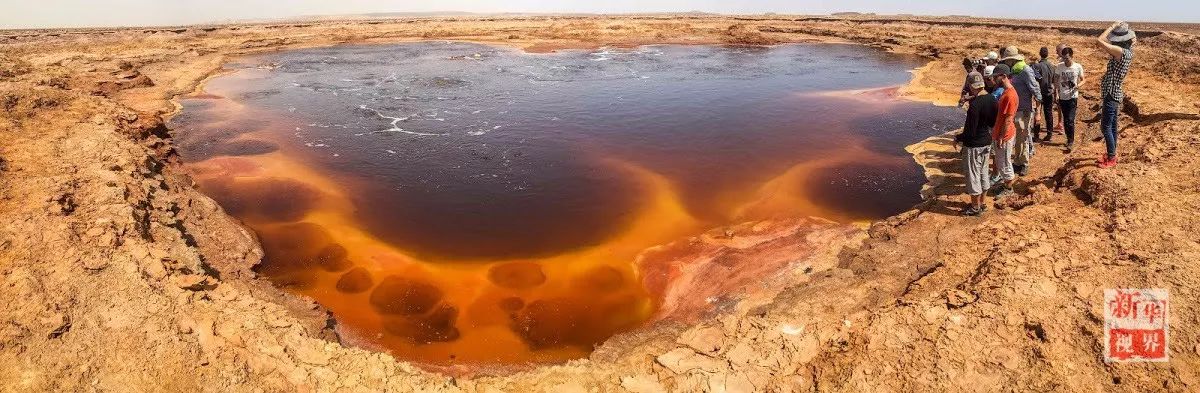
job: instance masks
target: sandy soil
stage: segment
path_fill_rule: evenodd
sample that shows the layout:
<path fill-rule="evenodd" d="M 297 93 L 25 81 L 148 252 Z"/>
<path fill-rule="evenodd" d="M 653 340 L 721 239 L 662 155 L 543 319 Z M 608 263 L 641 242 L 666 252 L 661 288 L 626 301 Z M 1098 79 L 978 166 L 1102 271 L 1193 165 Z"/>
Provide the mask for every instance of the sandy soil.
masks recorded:
<path fill-rule="evenodd" d="M 1103 60 L 1077 26 L 1021 28 L 962 18 L 620 17 L 471 18 L 238 25 L 162 29 L 31 31 L 0 31 L 0 279 L 0 391 L 552 391 L 556 392 L 759 391 L 1195 391 L 1200 389 L 1200 315 L 1197 310 L 1200 209 L 1200 38 L 1186 33 L 1156 31 L 1141 41 L 1127 89 L 1118 169 L 1098 170 L 1093 163 L 1103 144 L 1095 141 L 1098 83 Z M 249 271 L 262 255 L 254 236 L 196 190 L 182 171 L 162 118 L 176 110 L 170 99 L 193 90 L 232 55 L 352 42 L 394 42 L 424 39 L 455 39 L 515 46 L 531 50 L 653 43 L 853 42 L 931 58 L 900 95 L 940 103 L 953 102 L 961 82 L 960 57 L 1011 43 L 1030 49 L 1069 41 L 1091 76 L 1084 88 L 1082 148 L 1067 156 L 1056 146 L 1039 147 L 1030 175 L 1017 182 L 1018 194 L 976 219 L 956 215 L 963 204 L 957 156 L 943 135 L 909 148 L 931 178 L 927 202 L 862 230 L 836 233 L 844 246 L 807 256 L 802 263 L 786 262 L 807 233 L 795 230 L 802 222 L 745 223 L 647 251 L 645 262 L 664 266 L 679 286 L 662 289 L 680 300 L 709 284 L 706 279 L 767 261 L 780 265 L 766 278 L 687 320 L 666 320 L 607 341 L 587 359 L 528 370 L 457 377 L 428 372 L 385 355 L 338 345 L 327 314 L 309 301 L 287 296 Z M 1170 363 L 1105 364 L 1102 360 L 1102 292 L 1112 287 L 1164 287 L 1173 293 Z M 1195 32 L 1193 25 L 1153 27 Z"/>

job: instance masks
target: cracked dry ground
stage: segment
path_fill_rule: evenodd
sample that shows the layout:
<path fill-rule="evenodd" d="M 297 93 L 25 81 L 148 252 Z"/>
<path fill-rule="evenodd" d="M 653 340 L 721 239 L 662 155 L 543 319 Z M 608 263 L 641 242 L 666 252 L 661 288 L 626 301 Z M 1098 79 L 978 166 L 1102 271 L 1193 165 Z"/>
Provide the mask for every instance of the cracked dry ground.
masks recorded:
<path fill-rule="evenodd" d="M 1195 391 L 1200 389 L 1200 341 L 1196 306 L 1200 223 L 1200 120 L 1200 44 L 1195 36 L 1180 33 L 1144 34 L 1127 87 L 1131 99 L 1122 118 L 1121 166 L 1101 171 L 1092 164 L 1103 144 L 1089 141 L 1070 156 L 1051 146 L 1039 148 L 1030 176 L 1018 181 L 1018 195 L 979 218 L 959 218 L 961 180 L 953 174 L 959 164 L 944 137 L 934 137 L 911 149 L 931 177 L 930 199 L 910 211 L 876 223 L 840 248 L 785 269 L 761 288 L 699 320 L 661 323 L 610 339 L 588 359 L 512 373 L 455 378 L 428 372 L 385 355 L 338 345 L 324 312 L 308 301 L 282 294 L 250 272 L 262 255 L 254 237 L 194 188 L 181 171 L 161 116 L 172 113 L 171 97 L 190 91 L 232 54 L 349 42 L 390 42 L 436 38 L 472 40 L 536 49 L 646 43 L 748 43 L 848 41 L 931 57 L 904 92 L 912 98 L 940 102 L 953 101 L 961 80 L 957 58 L 1009 43 L 1030 49 L 1063 41 L 1072 43 L 1090 75 L 1080 107 L 1086 142 L 1096 135 L 1096 85 L 1103 60 L 1080 30 L 983 26 L 966 19 L 955 25 L 910 21 L 634 17 L 411 20 L 137 30 L 6 32 L 0 42 L 0 303 L 0 391 L 556 391 L 781 391 Z M 1170 363 L 1107 364 L 1102 361 L 1102 290 L 1115 287 L 1164 287 L 1175 298 L 1171 322 Z M 679 243 L 693 250 L 676 264 L 683 270 L 715 272 L 784 257 L 800 235 L 785 223 L 750 223 Z"/>

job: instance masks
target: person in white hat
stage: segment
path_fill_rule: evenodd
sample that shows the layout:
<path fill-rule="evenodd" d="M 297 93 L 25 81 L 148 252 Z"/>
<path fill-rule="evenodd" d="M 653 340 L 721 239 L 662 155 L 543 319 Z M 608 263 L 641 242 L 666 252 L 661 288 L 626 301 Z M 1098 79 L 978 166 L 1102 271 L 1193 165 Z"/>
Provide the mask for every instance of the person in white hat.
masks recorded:
<path fill-rule="evenodd" d="M 1008 66 L 1010 70 L 1010 81 L 1018 97 L 1018 107 L 1014 122 L 1016 126 L 1016 131 L 1013 164 L 1013 168 L 1018 175 L 1025 176 L 1028 172 L 1028 165 L 1034 153 L 1034 146 L 1032 128 L 1034 113 L 1034 102 L 1042 102 L 1041 88 L 1034 70 L 1024 62 L 1024 57 L 1015 46 L 1007 46 L 1000 54 L 1000 62 Z"/>
<path fill-rule="evenodd" d="M 997 53 L 993 51 L 989 51 L 983 59 L 984 66 L 984 70 L 982 73 L 988 83 L 988 91 L 993 92 L 992 86 L 990 82 L 991 80 L 991 76 L 995 67 L 998 62 L 999 57 Z M 994 93 L 998 100 L 999 93 Z"/>
<path fill-rule="evenodd" d="M 985 84 L 985 90 L 991 94 L 998 100 L 1004 91 L 1004 87 L 994 83 L 993 74 L 994 74 L 995 66 L 987 66 L 981 74 L 984 76 Z"/>
<path fill-rule="evenodd" d="M 1097 37 L 1097 43 L 1109 57 L 1106 71 L 1101 81 L 1102 110 L 1101 123 L 1101 132 L 1105 140 L 1106 152 L 1098 161 L 1099 166 L 1103 168 L 1114 167 L 1117 163 L 1117 155 L 1116 150 L 1118 129 L 1117 124 L 1120 106 L 1124 97 L 1123 82 L 1129 70 L 1133 56 L 1132 48 L 1136 40 L 1136 35 L 1126 22 L 1117 21 Z"/>

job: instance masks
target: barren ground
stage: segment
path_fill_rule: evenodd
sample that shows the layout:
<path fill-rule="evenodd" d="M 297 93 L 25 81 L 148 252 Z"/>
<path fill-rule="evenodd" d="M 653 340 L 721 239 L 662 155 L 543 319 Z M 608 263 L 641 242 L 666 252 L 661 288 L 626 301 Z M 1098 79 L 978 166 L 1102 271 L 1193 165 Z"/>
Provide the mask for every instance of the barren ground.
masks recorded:
<path fill-rule="evenodd" d="M 0 31 L 0 270 L 0 391 L 553 391 L 557 392 L 756 391 L 1200 391 L 1200 315 L 1195 304 L 1200 282 L 1200 154 L 1200 42 L 1194 25 L 1145 25 L 1127 88 L 1129 97 L 1121 123 L 1121 163 L 1115 170 L 1096 169 L 1098 83 L 1104 61 L 1085 34 L 1103 27 L 1100 23 L 973 20 L 962 18 L 864 17 L 839 18 L 625 17 L 533 17 L 340 21 L 144 29 Z M 1027 51 L 1068 41 L 1089 73 L 1080 108 L 1083 147 L 1065 156 L 1057 146 L 1040 146 L 1029 176 L 1018 181 L 1018 193 L 980 218 L 962 218 L 957 155 L 943 136 L 910 147 L 931 178 L 927 202 L 845 237 L 844 247 L 789 264 L 789 250 L 803 236 L 792 222 L 745 223 L 647 252 L 645 259 L 664 258 L 682 280 L 677 299 L 707 284 L 702 279 L 768 261 L 785 266 L 763 282 L 720 304 L 719 310 L 684 322 L 663 321 L 609 340 L 588 359 L 523 371 L 455 377 L 428 372 L 385 355 L 338 345 L 327 315 L 313 303 L 284 294 L 250 272 L 262 255 L 256 239 L 183 176 L 163 119 L 176 109 L 170 99 L 193 90 L 231 56 L 279 49 L 363 42 L 396 42 L 427 39 L 469 40 L 543 51 L 559 48 L 671 43 L 853 42 L 930 57 L 901 95 L 944 104 L 954 102 L 962 79 L 959 60 L 1011 43 Z M 1103 288 L 1168 287 L 1173 299 L 1169 363 L 1105 364 L 1102 359 Z"/>

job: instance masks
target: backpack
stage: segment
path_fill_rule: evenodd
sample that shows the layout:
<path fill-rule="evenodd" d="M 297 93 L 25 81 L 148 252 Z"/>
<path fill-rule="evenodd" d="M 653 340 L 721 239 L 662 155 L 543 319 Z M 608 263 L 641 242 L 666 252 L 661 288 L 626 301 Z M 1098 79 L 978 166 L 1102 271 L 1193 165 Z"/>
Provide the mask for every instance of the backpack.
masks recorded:
<path fill-rule="evenodd" d="M 1051 90 L 1052 85 L 1051 76 L 1053 69 L 1051 65 L 1046 62 L 1042 61 L 1037 63 L 1037 67 L 1035 69 L 1036 78 L 1043 92 Z"/>

